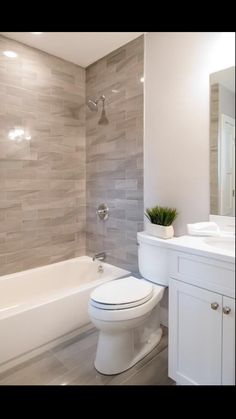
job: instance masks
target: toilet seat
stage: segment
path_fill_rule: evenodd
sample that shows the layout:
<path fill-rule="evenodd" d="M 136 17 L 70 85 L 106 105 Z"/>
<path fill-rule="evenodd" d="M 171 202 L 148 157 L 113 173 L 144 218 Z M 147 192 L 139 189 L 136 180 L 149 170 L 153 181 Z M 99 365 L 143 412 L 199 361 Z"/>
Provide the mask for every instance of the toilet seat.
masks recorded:
<path fill-rule="evenodd" d="M 153 285 L 144 280 L 129 276 L 129 277 L 116 280 L 110 281 L 98 287 L 91 293 L 90 300 L 91 305 L 99 309 L 106 310 L 123 310 L 129 308 L 136 307 L 143 304 L 152 298 L 153 294 Z"/>
<path fill-rule="evenodd" d="M 159 302 L 162 298 L 164 293 L 165 287 L 161 286 L 153 285 L 153 286 L 153 295 L 149 300 L 142 304 L 137 305 L 134 307 L 130 308 L 126 306 L 122 309 L 109 309 L 104 309 L 98 305 L 99 306 L 95 306 L 93 301 L 90 297 L 88 310 L 91 318 L 94 320 L 98 320 L 104 322 L 115 322 L 120 321 L 124 322 L 139 318 L 143 316 L 148 315 L 151 311 Z"/>

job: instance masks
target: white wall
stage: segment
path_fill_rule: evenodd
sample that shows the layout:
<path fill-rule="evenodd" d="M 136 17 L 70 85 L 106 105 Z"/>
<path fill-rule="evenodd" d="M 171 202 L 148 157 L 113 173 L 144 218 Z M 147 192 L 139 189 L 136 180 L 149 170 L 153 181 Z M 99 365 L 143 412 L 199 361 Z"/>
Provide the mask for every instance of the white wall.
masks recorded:
<path fill-rule="evenodd" d="M 235 65 L 235 33 L 198 33 L 152 32 L 145 35 L 145 117 L 144 140 L 144 203 L 145 207 L 156 205 L 174 206 L 178 209 L 179 215 L 174 225 L 176 235 L 186 234 L 186 223 L 208 220 L 210 203 L 209 186 L 209 74 Z"/>

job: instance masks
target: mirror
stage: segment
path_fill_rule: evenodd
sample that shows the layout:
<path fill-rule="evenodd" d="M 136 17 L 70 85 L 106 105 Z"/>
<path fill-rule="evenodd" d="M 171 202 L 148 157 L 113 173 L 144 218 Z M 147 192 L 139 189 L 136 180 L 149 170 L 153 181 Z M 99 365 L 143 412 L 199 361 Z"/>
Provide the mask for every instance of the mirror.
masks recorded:
<path fill-rule="evenodd" d="M 226 216 L 235 216 L 235 67 L 231 67 L 215 73 L 210 74 L 210 214 Z"/>

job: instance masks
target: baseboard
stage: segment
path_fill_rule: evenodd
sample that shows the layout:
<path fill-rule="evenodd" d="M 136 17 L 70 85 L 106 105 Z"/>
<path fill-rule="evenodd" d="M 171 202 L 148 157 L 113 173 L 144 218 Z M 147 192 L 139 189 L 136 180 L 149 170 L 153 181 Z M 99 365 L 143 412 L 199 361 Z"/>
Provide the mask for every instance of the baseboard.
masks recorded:
<path fill-rule="evenodd" d="M 164 307 L 160 307 L 160 323 L 164 326 L 168 327 L 168 309 Z"/>
<path fill-rule="evenodd" d="M 39 347 L 21 355 L 20 356 L 9 361 L 1 365 L 0 366 L 0 373 L 2 373 L 16 366 L 29 360 L 30 359 L 35 357 L 46 351 L 51 349 L 62 343 L 75 337 L 78 335 L 87 331 L 94 327 L 91 322 L 85 325 L 66 334 Z"/>

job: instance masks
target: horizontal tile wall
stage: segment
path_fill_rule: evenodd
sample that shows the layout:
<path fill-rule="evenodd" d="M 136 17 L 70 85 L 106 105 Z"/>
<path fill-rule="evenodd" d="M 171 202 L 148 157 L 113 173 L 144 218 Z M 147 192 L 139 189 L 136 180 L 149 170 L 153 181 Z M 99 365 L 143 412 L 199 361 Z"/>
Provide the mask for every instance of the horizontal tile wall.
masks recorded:
<path fill-rule="evenodd" d="M 85 199 L 85 70 L 78 66 L 6 38 L 0 36 L 0 208 L 0 275 L 40 266 L 76 256 L 85 254 Z M 9 131 L 22 126 L 31 140 L 13 141 L 8 138 Z M 4 50 L 13 50 L 18 53 L 18 58 L 7 58 L 2 54 Z"/>
<path fill-rule="evenodd" d="M 137 272 L 138 266 L 136 232 L 143 229 L 143 84 L 140 80 L 143 75 L 143 37 L 140 37 L 118 49 L 90 66 L 86 70 L 86 99 L 95 99 L 102 95 L 106 96 L 105 109 L 109 124 L 103 126 L 98 124 L 101 111 L 101 102 L 97 113 L 86 108 L 86 172 L 87 206 L 86 246 L 88 255 L 104 250 L 108 253 L 107 262 Z M 110 216 L 107 221 L 101 222 L 96 215 L 96 211 L 98 204 L 106 201 L 110 209 Z"/>

